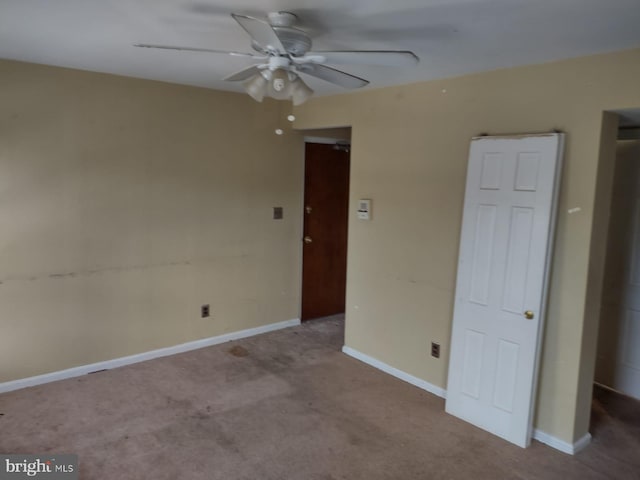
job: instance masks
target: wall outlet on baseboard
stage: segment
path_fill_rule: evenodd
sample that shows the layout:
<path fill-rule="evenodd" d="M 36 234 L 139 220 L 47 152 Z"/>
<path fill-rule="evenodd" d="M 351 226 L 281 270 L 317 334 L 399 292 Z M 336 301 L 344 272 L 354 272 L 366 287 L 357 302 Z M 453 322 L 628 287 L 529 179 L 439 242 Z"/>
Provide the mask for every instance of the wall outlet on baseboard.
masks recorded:
<path fill-rule="evenodd" d="M 205 304 L 201 306 L 201 318 L 206 318 L 210 317 L 210 306 L 209 304 Z"/>
<path fill-rule="evenodd" d="M 433 342 L 431 344 L 431 356 L 435 358 L 439 358 L 440 356 L 440 344 Z"/>

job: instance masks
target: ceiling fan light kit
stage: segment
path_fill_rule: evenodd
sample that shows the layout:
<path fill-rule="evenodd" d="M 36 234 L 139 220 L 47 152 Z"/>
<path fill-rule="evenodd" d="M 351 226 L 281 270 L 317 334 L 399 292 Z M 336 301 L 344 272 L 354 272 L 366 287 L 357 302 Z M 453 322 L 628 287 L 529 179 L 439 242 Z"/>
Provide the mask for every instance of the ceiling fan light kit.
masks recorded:
<path fill-rule="evenodd" d="M 263 70 L 255 74 L 243 83 L 246 92 L 256 101 L 262 102 L 265 96 L 269 96 L 274 99 L 281 100 L 291 99 L 294 105 L 300 105 L 313 95 L 313 91 L 299 76 L 292 72 L 282 69 L 277 69 L 273 71 L 269 70 Z"/>
<path fill-rule="evenodd" d="M 418 57 L 410 51 L 359 51 L 311 52 L 312 40 L 305 32 L 293 26 L 297 19 L 296 15 L 290 12 L 272 12 L 267 15 L 268 21 L 237 14 L 231 14 L 232 18 L 251 36 L 251 46 L 258 54 L 250 54 L 201 48 L 143 44 L 135 44 L 136 47 L 215 53 L 250 58 L 258 63 L 226 77 L 226 81 L 242 81 L 247 94 L 260 103 L 266 95 L 278 100 L 291 100 L 294 105 L 300 105 L 313 95 L 313 91 L 300 76 L 306 75 L 320 79 L 345 88 L 359 88 L 369 84 L 367 80 L 328 66 L 325 64 L 346 64 L 377 65 L 393 67 L 408 67 L 418 63 Z"/>

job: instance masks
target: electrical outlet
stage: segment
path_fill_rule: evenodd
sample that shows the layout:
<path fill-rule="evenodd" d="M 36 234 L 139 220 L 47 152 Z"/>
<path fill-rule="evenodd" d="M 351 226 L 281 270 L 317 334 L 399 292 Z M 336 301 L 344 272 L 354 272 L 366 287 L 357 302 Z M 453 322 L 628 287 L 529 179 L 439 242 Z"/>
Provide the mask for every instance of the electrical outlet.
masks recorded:
<path fill-rule="evenodd" d="M 210 317 L 210 305 L 208 304 L 206 304 L 201 306 L 201 318 L 205 318 Z"/>
<path fill-rule="evenodd" d="M 433 342 L 431 344 L 431 356 L 435 358 L 439 358 L 440 356 L 440 344 Z"/>

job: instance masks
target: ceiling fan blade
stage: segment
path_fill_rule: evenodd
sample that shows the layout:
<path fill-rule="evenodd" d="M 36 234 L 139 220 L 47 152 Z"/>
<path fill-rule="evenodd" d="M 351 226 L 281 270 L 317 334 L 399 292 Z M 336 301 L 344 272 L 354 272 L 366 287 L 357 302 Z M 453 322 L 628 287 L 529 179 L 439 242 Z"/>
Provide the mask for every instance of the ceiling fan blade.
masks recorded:
<path fill-rule="evenodd" d="M 156 49 L 173 50 L 184 51 L 203 52 L 210 53 L 225 54 L 233 56 L 238 56 L 256 58 L 266 58 L 263 56 L 259 57 L 255 55 L 247 53 L 228 51 L 193 47 L 171 46 L 162 45 L 146 44 L 134 44 L 135 47 L 149 48 Z"/>
<path fill-rule="evenodd" d="M 287 54 L 286 50 L 276 32 L 269 23 L 249 16 L 234 14 L 232 13 L 231 15 L 259 46 L 270 52 L 281 54 Z"/>
<path fill-rule="evenodd" d="M 359 88 L 367 85 L 369 81 L 353 75 L 332 68 L 325 65 L 310 63 L 297 66 L 297 70 L 303 73 L 329 82 L 345 88 Z"/>
<path fill-rule="evenodd" d="M 234 73 L 228 76 L 223 79 L 225 81 L 242 81 L 247 79 L 253 76 L 258 73 L 262 70 L 259 66 L 254 65 Z"/>
<path fill-rule="evenodd" d="M 416 65 L 420 59 L 411 51 L 320 51 L 307 53 L 312 56 L 317 55 L 325 57 L 327 64 L 338 64 L 375 65 L 395 67 L 407 67 Z"/>

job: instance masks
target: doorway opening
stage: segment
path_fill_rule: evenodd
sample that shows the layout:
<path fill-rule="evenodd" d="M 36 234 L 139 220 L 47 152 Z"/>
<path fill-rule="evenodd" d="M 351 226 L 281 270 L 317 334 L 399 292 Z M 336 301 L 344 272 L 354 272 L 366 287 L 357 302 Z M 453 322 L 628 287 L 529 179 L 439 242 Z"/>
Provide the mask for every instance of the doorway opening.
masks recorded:
<path fill-rule="evenodd" d="M 592 433 L 608 434 L 605 418 L 615 418 L 620 425 L 628 423 L 630 418 L 640 419 L 640 109 L 617 111 L 619 128 L 615 149 L 615 159 L 602 289 L 597 350 L 595 368 L 591 423 Z"/>
<path fill-rule="evenodd" d="M 302 288 L 301 320 L 306 321 L 345 313 L 349 198 L 350 158 L 350 130 L 340 129 L 337 133 L 346 130 L 349 135 L 346 139 L 344 134 L 337 138 L 317 137 L 305 137 L 305 176 L 304 181 Z"/>

